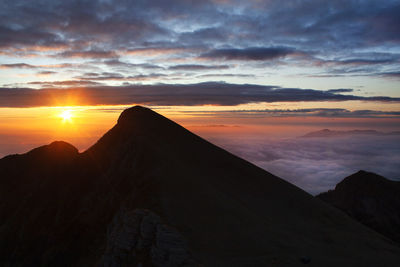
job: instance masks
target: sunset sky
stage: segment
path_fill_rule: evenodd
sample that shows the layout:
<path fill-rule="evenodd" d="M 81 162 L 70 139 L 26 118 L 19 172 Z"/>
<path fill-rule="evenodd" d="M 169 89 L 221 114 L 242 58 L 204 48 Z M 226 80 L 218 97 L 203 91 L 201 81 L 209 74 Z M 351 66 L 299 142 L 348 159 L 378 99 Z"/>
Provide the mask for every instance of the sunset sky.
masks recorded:
<path fill-rule="evenodd" d="M 123 109 L 135 104 L 148 106 L 199 134 L 267 169 L 278 168 L 264 163 L 275 161 L 270 159 L 261 162 L 251 157 L 262 144 L 283 144 L 275 138 L 296 138 L 308 132 L 326 128 L 340 130 L 371 129 L 383 132 L 400 131 L 400 1 L 337 0 L 333 1 L 218 0 L 122 1 L 102 0 L 75 1 L 48 0 L 0 1 L 0 157 L 13 153 L 22 153 L 38 145 L 46 144 L 54 140 L 67 140 L 83 151 L 113 125 Z M 379 166 L 391 178 L 400 177 L 399 161 L 400 147 L 395 145 L 399 138 L 374 141 L 374 143 L 384 142 L 378 147 L 371 147 L 371 140 L 361 143 L 354 148 L 360 156 L 363 150 L 379 149 L 394 161 L 384 168 L 380 160 L 375 159 L 367 165 Z M 333 171 L 343 167 L 332 158 L 326 168 Z M 324 173 L 317 177 L 328 177 L 330 187 L 339 174 L 333 178 L 321 167 Z M 306 182 L 301 185 L 312 193 L 323 187 L 314 190 Z M 288 150 L 293 144 L 278 147 Z M 248 145 L 239 149 L 237 143 Z M 341 169 L 340 175 L 349 173 Z"/>

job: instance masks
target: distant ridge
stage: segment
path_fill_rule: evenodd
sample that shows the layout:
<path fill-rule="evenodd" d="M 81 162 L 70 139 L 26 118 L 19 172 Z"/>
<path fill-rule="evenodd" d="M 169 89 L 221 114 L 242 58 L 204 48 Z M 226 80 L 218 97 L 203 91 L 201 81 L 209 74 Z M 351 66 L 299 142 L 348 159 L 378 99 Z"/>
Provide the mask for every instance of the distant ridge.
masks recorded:
<path fill-rule="evenodd" d="M 300 137 L 310 138 L 315 137 L 337 137 L 359 135 L 379 136 L 396 135 L 400 135 L 400 131 L 388 132 L 381 132 L 374 130 L 358 130 L 340 131 L 336 131 L 327 129 L 323 129 L 323 130 L 316 131 L 308 133 Z"/>
<path fill-rule="evenodd" d="M 342 210 L 358 221 L 370 227 L 380 233 L 400 244 L 400 182 L 389 180 L 381 176 L 374 173 L 364 171 L 360 171 L 347 177 L 342 181 L 336 185 L 335 189 L 316 196 L 326 202 Z"/>
<path fill-rule="evenodd" d="M 116 125 L 86 151 L 81 153 L 67 143 L 57 142 L 33 150 L 25 154 L 9 156 L 0 160 L 0 266 L 235 266 L 301 266 L 305 264 L 330 267 L 343 266 L 396 266 L 400 264 L 400 249 L 382 236 L 355 221 L 342 212 L 313 197 L 297 187 L 206 141 L 172 121 L 147 108 L 136 106 L 122 112 Z"/>

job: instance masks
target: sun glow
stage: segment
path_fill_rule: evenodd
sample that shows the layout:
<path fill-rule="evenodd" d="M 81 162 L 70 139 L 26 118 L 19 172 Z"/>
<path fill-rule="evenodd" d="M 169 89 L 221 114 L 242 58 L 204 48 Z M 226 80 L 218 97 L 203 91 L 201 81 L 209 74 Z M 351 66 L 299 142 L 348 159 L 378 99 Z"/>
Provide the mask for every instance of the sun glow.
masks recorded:
<path fill-rule="evenodd" d="M 72 110 L 66 110 L 62 111 L 59 115 L 60 118 L 62 118 L 63 122 L 71 122 L 73 117 L 73 113 Z"/>

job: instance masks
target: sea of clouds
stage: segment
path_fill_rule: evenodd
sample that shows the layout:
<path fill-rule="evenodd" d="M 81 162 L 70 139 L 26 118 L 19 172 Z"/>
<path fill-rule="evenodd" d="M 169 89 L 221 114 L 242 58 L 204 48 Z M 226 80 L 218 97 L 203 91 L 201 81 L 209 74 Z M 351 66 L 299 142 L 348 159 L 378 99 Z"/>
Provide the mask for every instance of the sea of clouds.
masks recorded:
<path fill-rule="evenodd" d="M 327 137 L 306 138 L 302 137 L 294 138 L 230 138 L 211 138 L 212 142 L 272 173 L 298 186 L 311 194 L 317 194 L 334 188 L 336 184 L 348 176 L 360 170 L 371 171 L 393 180 L 400 180 L 400 135 L 390 136 L 381 135 L 377 136 L 362 136 Z"/>

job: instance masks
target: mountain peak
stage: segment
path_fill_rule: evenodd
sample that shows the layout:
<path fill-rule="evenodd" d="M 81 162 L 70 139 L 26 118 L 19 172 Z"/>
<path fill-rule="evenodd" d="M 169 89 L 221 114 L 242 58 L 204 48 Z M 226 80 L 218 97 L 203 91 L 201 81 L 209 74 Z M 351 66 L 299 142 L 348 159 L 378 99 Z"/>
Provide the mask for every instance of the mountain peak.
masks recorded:
<path fill-rule="evenodd" d="M 368 171 L 361 170 L 345 178 L 335 186 L 335 189 L 319 195 L 326 199 L 333 195 L 340 196 L 347 196 L 354 199 L 354 196 L 359 194 L 366 195 L 371 195 L 375 196 L 378 194 L 383 194 L 383 195 L 387 192 L 392 191 L 395 186 L 397 191 L 399 189 L 400 183 L 396 181 L 390 180 L 382 176 Z"/>
<path fill-rule="evenodd" d="M 150 109 L 145 107 L 139 106 L 134 106 L 127 109 L 122 112 L 118 119 L 117 128 L 127 130 L 130 132 L 133 130 L 137 133 L 140 132 L 144 132 L 148 133 L 152 131 L 159 131 L 163 132 L 170 128 L 170 127 L 176 124 L 165 117 Z"/>
<path fill-rule="evenodd" d="M 77 151 L 77 149 L 72 145 L 64 141 L 54 141 L 48 145 L 49 150 L 50 149 L 59 150 L 73 150 Z"/>
<path fill-rule="evenodd" d="M 164 142 L 169 142 L 166 140 L 177 140 L 182 141 L 176 136 L 187 136 L 188 131 L 187 131 L 182 127 L 169 119 L 148 108 L 140 106 L 134 106 L 123 111 L 119 117 L 116 125 L 110 130 L 91 147 L 85 152 L 102 157 L 108 154 L 110 150 L 114 150 L 118 147 L 126 147 L 127 145 L 131 145 L 141 143 L 141 147 L 145 141 L 152 143 L 155 141 Z"/>
<path fill-rule="evenodd" d="M 36 162 L 46 162 L 48 165 L 61 163 L 63 164 L 75 159 L 79 154 L 79 150 L 72 145 L 66 142 L 62 141 L 54 141 L 52 143 L 35 148 L 29 151 L 28 153 L 19 155 L 13 155 L 10 157 L 25 158 L 30 160 L 32 159 Z"/>
<path fill-rule="evenodd" d="M 78 149 L 76 148 L 72 145 L 66 142 L 62 141 L 55 141 L 47 145 L 45 145 L 34 149 L 29 152 L 30 153 L 48 153 L 56 155 L 74 155 L 79 153 Z"/>
<path fill-rule="evenodd" d="M 369 173 L 371 173 L 364 170 L 359 170 L 359 171 L 353 174 L 353 176 L 356 175 L 365 175 Z"/>
<path fill-rule="evenodd" d="M 363 170 L 359 170 L 359 171 L 345 178 L 344 180 L 337 184 L 336 188 L 347 187 L 353 187 L 357 188 L 364 187 L 373 186 L 377 184 L 384 183 L 386 183 L 387 179 L 377 174 L 370 172 L 365 171 Z"/>
<path fill-rule="evenodd" d="M 119 117 L 118 119 L 118 123 L 121 123 L 128 122 L 142 118 L 150 119 L 152 117 L 156 117 L 158 114 L 150 109 L 142 106 L 137 105 L 123 111 Z"/>
<path fill-rule="evenodd" d="M 118 119 L 117 124 L 109 133 L 115 136 L 118 136 L 118 140 L 119 139 L 126 134 L 131 137 L 133 135 L 141 134 L 150 135 L 170 135 L 174 136 L 182 132 L 183 127 L 182 127 L 169 119 L 158 113 L 148 108 L 141 106 L 137 105 L 127 109 L 122 112 Z"/>
<path fill-rule="evenodd" d="M 374 173 L 361 170 L 347 177 L 342 181 L 336 185 L 335 189 L 316 196 L 326 202 L 340 209 L 358 221 L 370 227 L 378 232 L 395 241 L 400 242 L 400 220 L 400 200 L 399 196 L 400 190 L 400 182 L 389 180 L 384 177 Z"/>

